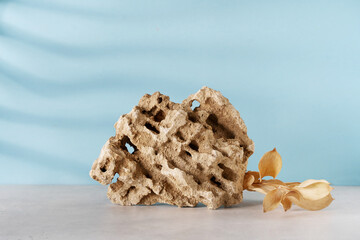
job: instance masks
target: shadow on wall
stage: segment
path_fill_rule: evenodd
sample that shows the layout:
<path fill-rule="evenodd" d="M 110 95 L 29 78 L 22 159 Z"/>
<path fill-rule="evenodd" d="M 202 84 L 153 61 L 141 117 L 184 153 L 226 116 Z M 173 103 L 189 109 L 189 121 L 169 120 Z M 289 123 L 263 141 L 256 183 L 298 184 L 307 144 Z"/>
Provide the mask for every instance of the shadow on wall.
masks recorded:
<path fill-rule="evenodd" d="M 81 130 L 98 129 L 105 130 L 109 128 L 107 127 L 112 125 L 112 122 L 107 121 L 101 118 L 97 119 L 89 118 L 83 118 L 79 119 L 67 118 L 56 116 L 45 116 L 39 115 L 32 113 L 24 112 L 12 109 L 7 108 L 0 106 L 0 120 L 8 121 L 14 123 L 28 124 L 37 126 L 42 127 L 59 128 L 63 128 Z"/>
<path fill-rule="evenodd" d="M 163 53 L 171 51 L 176 53 L 182 53 L 187 50 L 178 46 L 175 48 L 170 48 L 165 46 L 161 46 L 143 45 L 142 46 L 130 44 L 123 44 L 125 43 L 117 44 L 97 45 L 93 45 L 87 46 L 83 44 L 81 45 L 72 45 L 66 44 L 59 42 L 55 42 L 52 40 L 37 36 L 31 34 L 16 28 L 15 26 L 11 26 L 7 24 L 2 23 L 0 33 L 1 37 L 11 39 L 12 41 L 16 41 L 44 51 L 48 51 L 56 54 L 68 57 L 79 58 L 91 58 L 115 56 L 123 55 L 150 54 L 154 55 L 155 54 Z"/>
<path fill-rule="evenodd" d="M 127 55 L 139 53 L 143 54 L 147 52 L 154 54 L 164 51 L 164 47 L 158 47 L 131 45 L 110 45 L 112 44 L 87 46 L 84 44 L 76 46 L 47 39 L 22 30 L 3 22 L 3 13 L 8 3 L 23 5 L 27 7 L 36 8 L 56 13 L 82 15 L 87 18 L 95 17 L 101 19 L 110 21 L 118 15 L 97 11 L 93 9 L 73 6 L 61 5 L 58 3 L 48 3 L 44 2 L 38 3 L 31 1 L 6 1 L 0 1 L 0 37 L 4 39 L 9 39 L 13 42 L 19 42 L 24 45 L 32 48 L 36 48 L 42 52 L 54 54 L 58 56 L 64 56 L 70 59 L 85 58 L 83 59 L 91 58 L 95 59 L 102 56 Z M 136 89 L 140 85 L 146 89 L 152 86 L 151 82 L 166 82 L 166 79 L 150 79 L 152 76 L 146 76 L 147 81 L 144 81 L 144 77 L 140 73 L 138 76 L 122 74 L 103 73 L 96 75 L 92 75 L 91 78 L 82 79 L 77 76 L 76 79 L 69 79 L 65 82 L 48 81 L 50 79 L 44 79 L 40 77 L 34 76 L 22 69 L 2 59 L 0 62 L 0 74 L 11 81 L 34 94 L 47 97 L 62 96 L 94 90 L 107 90 L 117 88 Z"/>
<path fill-rule="evenodd" d="M 74 79 L 74 81 L 60 82 L 54 82 L 32 76 L 21 69 L 4 62 L 0 62 L 0 75 L 2 75 L 19 85 L 23 88 L 37 95 L 47 97 L 64 96 L 94 90 L 108 90 L 117 88 L 125 90 L 136 89 L 141 82 L 141 86 L 150 88 L 153 84 L 150 83 L 159 80 L 150 80 L 145 82 L 142 77 L 125 76 L 121 77 L 117 76 L 103 76 L 93 77 L 90 79 Z M 130 82 L 133 84 L 125 84 L 125 82 Z"/>
<path fill-rule="evenodd" d="M 86 173 L 89 171 L 89 167 L 92 167 L 87 164 L 81 164 L 74 159 L 66 158 L 61 157 L 37 151 L 32 149 L 26 148 L 20 145 L 6 142 L 0 140 L 0 151 L 2 155 L 14 157 L 18 160 L 29 161 L 30 158 L 32 164 L 40 165 L 46 167 L 50 169 L 56 169 L 60 171 L 64 171 L 64 173 L 69 173 L 75 176 L 80 174 L 78 173 Z M 51 159 L 51 161 L 48 160 Z"/>

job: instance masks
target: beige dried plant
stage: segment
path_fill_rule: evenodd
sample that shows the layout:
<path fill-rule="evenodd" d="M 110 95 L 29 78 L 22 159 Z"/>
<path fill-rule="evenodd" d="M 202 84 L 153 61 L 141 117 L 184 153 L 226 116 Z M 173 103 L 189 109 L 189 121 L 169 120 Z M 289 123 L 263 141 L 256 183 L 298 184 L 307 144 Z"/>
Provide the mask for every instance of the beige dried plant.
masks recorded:
<path fill-rule="evenodd" d="M 265 197 L 263 201 L 263 211 L 266 212 L 276 209 L 281 204 L 285 211 L 289 210 L 293 204 L 308 210 L 320 210 L 330 205 L 333 200 L 330 192 L 333 188 L 329 185 L 331 184 L 325 180 L 316 180 L 310 179 L 303 182 L 291 182 L 285 183 L 275 178 L 280 172 L 282 165 L 282 160 L 280 155 L 274 147 L 273 151 L 266 152 L 260 160 L 258 165 L 259 171 L 250 171 L 246 172 L 244 180 L 244 189 L 259 192 L 265 194 Z M 262 180 L 266 176 L 270 176 L 274 178 L 269 180 Z"/>

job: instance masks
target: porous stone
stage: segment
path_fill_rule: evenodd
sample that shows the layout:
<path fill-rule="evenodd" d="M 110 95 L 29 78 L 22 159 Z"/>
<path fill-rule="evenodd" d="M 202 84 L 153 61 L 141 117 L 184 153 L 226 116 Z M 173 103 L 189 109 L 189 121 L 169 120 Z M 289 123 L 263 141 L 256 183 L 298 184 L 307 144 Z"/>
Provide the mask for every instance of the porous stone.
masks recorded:
<path fill-rule="evenodd" d="M 247 135 L 247 129 L 238 112 L 221 93 L 207 87 L 203 87 L 196 93 L 190 96 L 180 104 L 171 102 L 169 97 L 157 92 L 151 95 L 146 94 L 140 99 L 139 104 L 132 109 L 130 113 L 121 116 L 114 126 L 116 130 L 116 135 L 110 138 L 103 147 L 99 157 L 94 163 L 90 172 L 90 176 L 102 184 L 110 184 L 107 193 L 109 199 L 114 203 L 124 205 L 166 203 L 184 207 L 194 207 L 200 202 L 206 205 L 210 209 L 237 204 L 242 201 L 243 181 L 248 159 L 254 150 L 254 143 Z M 200 106 L 194 107 L 196 100 Z M 117 180 L 113 178 L 118 174 Z M 117 181 L 112 183 L 113 179 Z"/>

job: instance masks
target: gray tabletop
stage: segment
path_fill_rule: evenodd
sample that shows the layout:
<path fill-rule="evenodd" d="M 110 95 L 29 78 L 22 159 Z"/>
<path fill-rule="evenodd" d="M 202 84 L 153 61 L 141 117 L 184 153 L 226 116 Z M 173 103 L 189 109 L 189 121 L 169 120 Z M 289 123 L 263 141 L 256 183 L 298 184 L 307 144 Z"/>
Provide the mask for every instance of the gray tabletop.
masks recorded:
<path fill-rule="evenodd" d="M 262 203 L 263 195 L 258 193 L 244 192 L 244 202 L 230 208 L 221 208 L 217 210 L 209 210 L 205 207 L 189 208 L 182 208 L 166 205 L 124 207 L 110 203 L 106 196 L 106 187 L 90 185 L 86 186 L 40 185 L 20 185 L 0 185 L 0 239 L 289 239 L 360 239 L 360 208 L 358 203 L 360 195 L 360 187 L 335 187 L 332 193 L 335 199 L 331 206 L 321 211 L 311 212 L 296 207 L 285 213 L 280 208 L 268 213 L 262 213 Z"/>

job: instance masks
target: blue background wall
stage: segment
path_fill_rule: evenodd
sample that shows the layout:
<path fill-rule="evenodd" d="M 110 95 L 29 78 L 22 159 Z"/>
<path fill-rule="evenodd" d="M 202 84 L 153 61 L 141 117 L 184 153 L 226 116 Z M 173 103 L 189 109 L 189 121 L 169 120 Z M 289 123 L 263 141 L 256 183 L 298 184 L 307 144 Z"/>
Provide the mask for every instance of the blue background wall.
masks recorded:
<path fill-rule="evenodd" d="M 20 1 L 0 1 L 0 184 L 22 183 L 53 184 L 83 184 L 96 183 L 88 177 L 88 171 L 106 140 L 115 133 L 113 126 L 119 116 L 130 111 L 143 94 L 158 91 L 171 96 L 172 101 L 179 102 L 205 85 L 221 91 L 239 111 L 248 127 L 248 134 L 255 141 L 256 153 L 250 158 L 249 169 L 257 170 L 257 163 L 262 154 L 276 146 L 283 158 L 283 169 L 278 178 L 287 181 L 300 181 L 310 178 L 326 178 L 334 184 L 353 185 L 360 184 L 359 112 L 360 106 L 360 1 L 148 1 L 42 0 Z"/>

